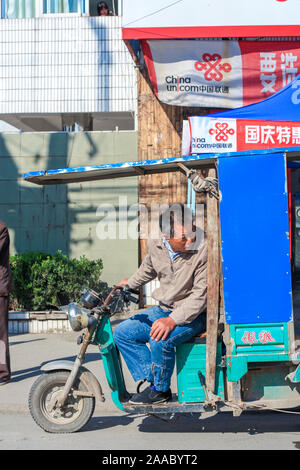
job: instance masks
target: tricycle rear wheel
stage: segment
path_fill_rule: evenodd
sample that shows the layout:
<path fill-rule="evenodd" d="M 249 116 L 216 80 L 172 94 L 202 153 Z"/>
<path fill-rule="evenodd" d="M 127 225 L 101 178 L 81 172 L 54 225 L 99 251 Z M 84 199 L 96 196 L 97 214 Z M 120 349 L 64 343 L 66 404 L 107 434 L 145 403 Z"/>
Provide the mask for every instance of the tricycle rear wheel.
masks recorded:
<path fill-rule="evenodd" d="M 65 404 L 61 409 L 54 406 L 58 395 L 62 390 L 69 376 L 70 371 L 54 371 L 54 372 L 43 374 L 35 381 L 31 388 L 29 396 L 29 409 L 32 417 L 39 426 L 47 432 L 54 433 L 70 433 L 78 431 L 89 421 L 93 414 L 95 406 L 95 397 L 73 396 L 73 390 L 77 390 L 87 392 L 85 384 L 79 379 L 76 380 L 68 396 Z"/>

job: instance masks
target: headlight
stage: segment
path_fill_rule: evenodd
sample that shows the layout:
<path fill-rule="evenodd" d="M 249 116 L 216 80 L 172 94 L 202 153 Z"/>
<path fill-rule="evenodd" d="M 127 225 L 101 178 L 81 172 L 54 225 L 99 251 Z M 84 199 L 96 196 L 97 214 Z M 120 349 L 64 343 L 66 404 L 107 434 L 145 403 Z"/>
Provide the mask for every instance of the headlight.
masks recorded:
<path fill-rule="evenodd" d="M 67 314 L 68 312 L 68 317 L 71 327 L 74 331 L 79 331 L 85 328 L 93 325 L 97 322 L 97 318 L 91 315 L 91 313 L 87 310 L 81 307 L 79 304 L 75 303 L 70 303 L 68 306 Z"/>

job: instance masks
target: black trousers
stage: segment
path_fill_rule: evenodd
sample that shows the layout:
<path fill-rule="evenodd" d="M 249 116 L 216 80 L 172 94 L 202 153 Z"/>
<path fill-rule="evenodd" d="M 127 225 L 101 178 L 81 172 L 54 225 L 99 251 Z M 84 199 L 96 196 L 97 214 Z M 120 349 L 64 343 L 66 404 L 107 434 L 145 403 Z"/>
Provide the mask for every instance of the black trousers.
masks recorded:
<path fill-rule="evenodd" d="M 11 375 L 10 362 L 9 346 L 8 335 L 8 315 L 9 301 L 9 297 L 0 297 L 0 379 L 9 379 Z"/>

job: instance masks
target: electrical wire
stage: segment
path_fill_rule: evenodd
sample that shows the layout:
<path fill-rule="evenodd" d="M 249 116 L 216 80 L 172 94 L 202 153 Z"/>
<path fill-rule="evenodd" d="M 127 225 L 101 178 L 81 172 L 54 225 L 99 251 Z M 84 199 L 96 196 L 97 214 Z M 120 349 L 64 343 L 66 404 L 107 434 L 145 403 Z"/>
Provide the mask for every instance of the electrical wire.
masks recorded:
<path fill-rule="evenodd" d="M 257 405 L 251 405 L 257 409 L 267 411 L 275 411 L 283 413 L 292 414 L 300 415 L 300 412 L 285 410 L 280 409 L 276 408 L 269 407 Z M 245 408 L 241 410 L 244 411 L 251 410 L 251 408 Z M 230 404 L 229 406 L 231 406 Z"/>
<path fill-rule="evenodd" d="M 269 408 L 263 407 L 259 407 L 260 409 L 267 410 L 275 411 L 288 414 L 293 414 L 300 415 L 300 412 L 284 410 L 275 408 L 273 408 L 267 407 Z"/>
<path fill-rule="evenodd" d="M 122 28 L 126 27 L 131 24 L 146 18 L 154 15 L 157 13 L 169 8 L 174 5 L 186 0 L 178 0 L 164 7 L 154 11 L 151 13 L 142 17 L 136 19 L 122 26 L 124 27 Z"/>

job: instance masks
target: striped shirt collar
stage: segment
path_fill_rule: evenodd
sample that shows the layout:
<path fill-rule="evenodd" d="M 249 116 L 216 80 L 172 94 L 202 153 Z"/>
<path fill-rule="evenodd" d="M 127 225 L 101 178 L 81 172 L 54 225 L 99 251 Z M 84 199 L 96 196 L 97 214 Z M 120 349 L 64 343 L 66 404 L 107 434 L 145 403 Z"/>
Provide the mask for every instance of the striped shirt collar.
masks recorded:
<path fill-rule="evenodd" d="M 163 242 L 167 249 L 168 249 L 171 261 L 173 262 L 176 257 L 182 253 L 182 252 L 178 251 L 180 252 L 174 252 L 171 247 L 168 241 L 163 237 L 162 238 Z"/>

